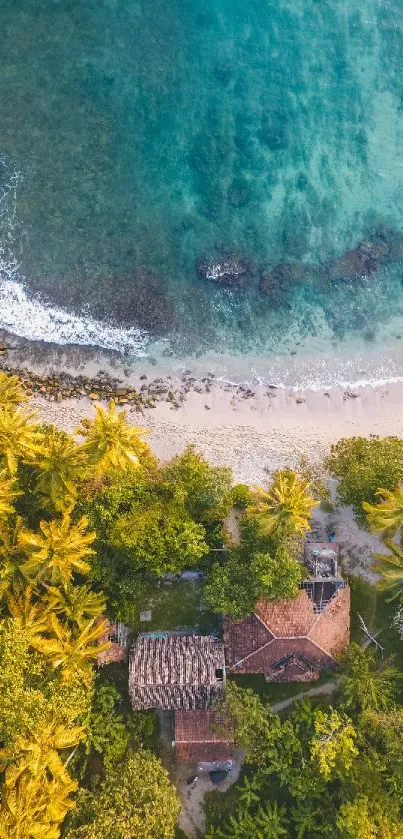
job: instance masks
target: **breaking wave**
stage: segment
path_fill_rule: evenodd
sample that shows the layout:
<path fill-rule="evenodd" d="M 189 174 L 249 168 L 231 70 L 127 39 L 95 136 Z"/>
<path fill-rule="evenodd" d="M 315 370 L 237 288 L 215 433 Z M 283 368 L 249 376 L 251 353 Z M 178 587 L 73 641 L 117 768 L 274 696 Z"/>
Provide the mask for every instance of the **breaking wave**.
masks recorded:
<path fill-rule="evenodd" d="M 135 327 L 124 329 L 109 323 L 96 320 L 89 315 L 77 315 L 56 307 L 44 304 L 40 299 L 28 296 L 19 269 L 18 261 L 15 255 L 16 243 L 19 237 L 16 231 L 18 226 L 17 215 L 17 191 L 22 178 L 21 173 L 11 167 L 6 157 L 0 155 L 0 327 L 18 336 L 29 340 L 64 345 L 91 346 L 119 352 L 129 351 L 140 357 L 145 356 L 149 338 L 146 332 Z"/>

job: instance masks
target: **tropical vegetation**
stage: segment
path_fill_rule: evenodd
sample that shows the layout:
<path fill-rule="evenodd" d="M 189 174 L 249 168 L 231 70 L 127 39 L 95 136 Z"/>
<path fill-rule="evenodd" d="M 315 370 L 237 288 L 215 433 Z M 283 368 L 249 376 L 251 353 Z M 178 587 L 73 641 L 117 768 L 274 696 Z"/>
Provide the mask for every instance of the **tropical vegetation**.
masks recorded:
<path fill-rule="evenodd" d="M 183 835 L 177 826 L 180 803 L 158 736 L 158 720 L 152 712 L 133 712 L 127 693 L 127 664 L 96 665 L 100 655 L 108 650 L 107 621 L 123 620 L 131 634 L 144 627 L 141 615 L 149 609 L 156 629 L 210 625 L 218 633 L 222 614 L 238 621 L 253 611 L 259 599 L 278 600 L 295 598 L 302 576 L 301 551 L 316 505 L 330 490 L 306 467 L 278 470 L 265 488 L 234 485 L 230 469 L 212 465 L 192 446 L 165 464 L 159 463 L 147 443 L 145 429 L 132 425 L 128 414 L 111 402 L 107 408 L 99 407 L 70 434 L 43 423 L 29 407 L 18 376 L 0 376 L 0 839 L 176 839 Z M 280 714 L 272 711 L 273 686 L 229 679 L 222 700 L 223 717 L 246 755 L 240 778 L 227 793 L 208 794 L 204 839 L 314 839 L 321 836 L 330 839 L 403 839 L 402 747 L 403 725 L 401 639 L 403 635 L 403 440 L 374 438 L 339 441 L 325 464 L 336 483 L 337 502 L 351 505 L 359 522 L 383 540 L 386 549 L 375 557 L 376 587 L 352 585 L 354 641 L 343 656 L 337 681 L 328 681 L 329 694 L 294 702 Z M 363 615 L 372 631 L 377 609 L 383 614 L 379 638 L 384 657 L 358 623 L 357 611 Z M 370 591 L 377 608 L 369 609 Z"/>

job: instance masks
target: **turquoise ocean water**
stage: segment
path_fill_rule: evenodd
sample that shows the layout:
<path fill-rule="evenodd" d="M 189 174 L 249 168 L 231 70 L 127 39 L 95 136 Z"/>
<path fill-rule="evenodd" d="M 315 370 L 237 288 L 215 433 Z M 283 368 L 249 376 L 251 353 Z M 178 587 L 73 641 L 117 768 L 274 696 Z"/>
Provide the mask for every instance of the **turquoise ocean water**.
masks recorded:
<path fill-rule="evenodd" d="M 403 233 L 403 0 L 203 0 L 0 0 L 0 325 L 32 339 L 85 343 L 123 350 L 134 359 L 149 354 L 213 356 L 234 372 L 238 363 L 264 374 L 279 358 L 317 360 L 325 353 L 327 368 L 337 381 L 337 363 L 366 357 L 365 377 L 371 379 L 369 357 L 376 377 L 403 376 L 398 337 L 403 334 L 403 262 L 388 263 L 362 280 L 320 281 L 311 266 L 323 266 L 365 241 L 383 224 L 398 235 Z M 219 288 L 195 270 L 203 259 L 222 260 L 227 254 L 248 264 L 248 281 L 244 289 Z M 259 290 L 260 277 L 285 260 L 308 268 L 303 279 L 267 298 Z M 355 363 L 355 377 L 365 362 Z"/>

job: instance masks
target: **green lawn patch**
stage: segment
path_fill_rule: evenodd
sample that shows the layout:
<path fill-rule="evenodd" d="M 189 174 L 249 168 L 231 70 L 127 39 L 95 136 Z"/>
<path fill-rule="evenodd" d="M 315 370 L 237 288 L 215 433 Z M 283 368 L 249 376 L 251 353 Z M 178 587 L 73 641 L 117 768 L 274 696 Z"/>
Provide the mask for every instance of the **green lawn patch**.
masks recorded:
<path fill-rule="evenodd" d="M 177 580 L 170 582 L 162 580 L 157 583 L 151 597 L 141 605 L 141 611 L 151 611 L 151 621 L 140 622 L 133 628 L 141 631 L 160 630 L 168 630 L 192 628 L 203 634 L 216 633 L 220 628 L 220 622 L 219 617 L 206 607 L 202 600 L 203 584 L 201 580 Z"/>

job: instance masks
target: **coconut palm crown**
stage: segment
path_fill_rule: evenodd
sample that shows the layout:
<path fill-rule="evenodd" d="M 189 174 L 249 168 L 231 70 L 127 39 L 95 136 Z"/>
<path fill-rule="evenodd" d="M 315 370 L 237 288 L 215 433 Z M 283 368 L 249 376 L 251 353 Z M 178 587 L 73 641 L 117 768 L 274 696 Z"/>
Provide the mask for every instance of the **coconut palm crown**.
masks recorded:
<path fill-rule="evenodd" d="M 95 553 L 92 547 L 96 533 L 87 531 L 88 519 L 84 516 L 76 523 L 72 523 L 69 515 L 65 514 L 61 520 L 54 520 L 50 522 L 41 521 L 38 533 L 27 530 L 22 530 L 19 535 L 19 545 L 29 556 L 22 564 L 21 569 L 26 578 L 38 582 L 48 582 L 53 585 L 66 585 L 72 580 L 74 573 L 81 574 L 87 574 L 91 568 L 86 558 Z"/>
<path fill-rule="evenodd" d="M 92 670 L 91 665 L 101 652 L 106 651 L 111 646 L 108 641 L 100 643 L 100 639 L 104 636 L 108 625 L 107 620 L 90 620 L 77 631 L 73 631 L 61 623 L 54 613 L 50 613 L 48 637 L 37 637 L 31 642 L 34 648 L 48 657 L 54 669 L 60 669 L 63 680 L 67 682 L 77 676 L 85 683 L 90 683 L 92 678 Z"/>
<path fill-rule="evenodd" d="M 387 593 L 386 602 L 392 602 L 403 595 L 403 549 L 397 544 L 387 537 L 384 541 L 386 546 L 390 550 L 390 554 L 375 554 L 374 570 L 379 574 L 381 578 L 377 585 L 378 589 Z"/>
<path fill-rule="evenodd" d="M 374 532 L 382 532 L 387 536 L 394 536 L 398 531 L 403 532 L 403 485 L 399 485 L 394 491 L 380 488 L 376 494 L 380 499 L 379 503 L 375 504 L 371 504 L 367 502 L 363 502 L 363 508 L 366 513 L 367 518 L 370 529 Z"/>
<path fill-rule="evenodd" d="M 95 406 L 95 416 L 93 420 L 86 418 L 82 419 L 81 424 L 77 430 L 77 434 L 85 437 L 83 448 L 91 465 L 96 473 L 102 474 L 110 468 L 125 469 L 139 466 L 141 455 L 147 455 L 150 447 L 140 438 L 148 432 L 144 429 L 135 427 L 128 424 L 126 410 L 118 412 L 113 399 L 106 410 L 99 405 Z"/>
<path fill-rule="evenodd" d="M 312 511 L 318 502 L 314 500 L 310 493 L 310 485 L 308 481 L 300 477 L 294 472 L 290 470 L 283 470 L 275 473 L 273 482 L 268 490 L 258 487 L 254 487 L 253 500 L 252 504 L 249 508 L 249 513 L 257 518 L 263 532 L 270 533 L 280 531 L 285 534 L 303 535 L 309 528 Z"/>
<path fill-rule="evenodd" d="M 54 509 L 62 512 L 72 508 L 75 502 L 77 493 L 77 484 L 83 476 L 85 467 L 85 453 L 65 434 L 60 432 L 53 427 L 46 432 L 46 439 L 42 452 L 39 453 L 35 463 L 35 468 L 38 474 L 35 490 L 47 500 L 49 500 Z"/>
<path fill-rule="evenodd" d="M 28 462 L 33 462 L 41 450 L 42 446 L 42 438 L 34 412 L 26 412 L 20 409 L 6 408 L 0 407 L 0 465 L 2 460 L 11 475 L 16 473 L 19 459 Z"/>
<path fill-rule="evenodd" d="M 23 390 L 21 381 L 17 375 L 9 375 L 4 372 L 0 372 L 0 407 L 12 407 L 27 401 L 27 397 Z"/>

